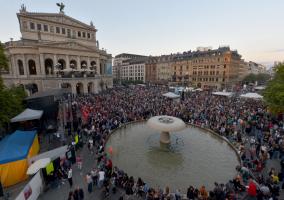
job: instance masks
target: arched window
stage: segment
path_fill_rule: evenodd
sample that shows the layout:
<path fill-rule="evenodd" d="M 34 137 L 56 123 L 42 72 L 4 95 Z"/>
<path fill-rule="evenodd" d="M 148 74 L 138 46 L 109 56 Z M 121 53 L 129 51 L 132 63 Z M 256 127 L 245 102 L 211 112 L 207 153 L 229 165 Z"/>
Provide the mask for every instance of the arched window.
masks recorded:
<path fill-rule="evenodd" d="M 77 69 L 77 62 L 75 60 L 71 60 L 70 63 L 70 68 L 73 69 Z"/>
<path fill-rule="evenodd" d="M 35 61 L 33 60 L 29 60 L 28 63 L 29 71 L 30 75 L 37 75 L 36 66 Z"/>
<path fill-rule="evenodd" d="M 96 61 L 93 61 L 90 63 L 91 65 L 90 69 L 96 73 L 97 71 Z"/>
<path fill-rule="evenodd" d="M 49 75 L 54 73 L 54 70 L 53 63 L 52 59 L 46 59 L 45 62 L 45 71 L 46 75 Z"/>
<path fill-rule="evenodd" d="M 85 61 L 81 61 L 81 69 L 87 69 L 88 65 L 87 67 L 87 62 Z"/>
<path fill-rule="evenodd" d="M 18 63 L 19 75 L 24 75 L 24 69 L 22 60 L 18 60 Z"/>
<path fill-rule="evenodd" d="M 61 65 L 59 66 L 61 70 L 66 69 L 66 63 L 64 59 L 60 59 L 59 58 L 58 63 Z"/>

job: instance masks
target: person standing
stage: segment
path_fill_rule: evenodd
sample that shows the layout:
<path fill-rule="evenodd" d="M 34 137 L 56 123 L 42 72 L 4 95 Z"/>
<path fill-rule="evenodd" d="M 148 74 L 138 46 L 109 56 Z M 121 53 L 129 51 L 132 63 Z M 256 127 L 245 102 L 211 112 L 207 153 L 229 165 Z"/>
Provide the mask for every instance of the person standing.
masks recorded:
<path fill-rule="evenodd" d="M 101 169 L 98 174 L 99 175 L 98 180 L 99 178 L 98 182 L 98 186 L 100 189 L 103 185 L 103 184 L 105 177 L 105 172 Z"/>
<path fill-rule="evenodd" d="M 250 177 L 249 181 L 249 184 L 247 188 L 248 188 L 247 191 L 248 196 L 248 200 L 256 200 L 257 198 L 257 189 L 256 185 L 252 179 Z"/>
<path fill-rule="evenodd" d="M 90 173 L 89 172 L 86 176 L 86 180 L 88 187 L 88 192 L 91 193 L 93 189 L 93 181 Z"/>
<path fill-rule="evenodd" d="M 73 185 L 72 172 L 72 168 L 69 168 L 68 173 L 68 181 L 71 188 Z"/>

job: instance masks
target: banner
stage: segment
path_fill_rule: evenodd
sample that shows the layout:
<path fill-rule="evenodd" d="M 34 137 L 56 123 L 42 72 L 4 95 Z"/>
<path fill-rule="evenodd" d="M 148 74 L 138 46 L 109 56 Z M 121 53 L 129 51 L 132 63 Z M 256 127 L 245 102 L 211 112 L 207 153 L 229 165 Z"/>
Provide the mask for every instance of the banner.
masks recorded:
<path fill-rule="evenodd" d="M 41 192 L 43 187 L 43 183 L 42 179 L 40 175 L 40 172 L 38 172 L 24 188 L 20 193 L 15 200 L 34 200 L 38 199 L 39 196 Z"/>

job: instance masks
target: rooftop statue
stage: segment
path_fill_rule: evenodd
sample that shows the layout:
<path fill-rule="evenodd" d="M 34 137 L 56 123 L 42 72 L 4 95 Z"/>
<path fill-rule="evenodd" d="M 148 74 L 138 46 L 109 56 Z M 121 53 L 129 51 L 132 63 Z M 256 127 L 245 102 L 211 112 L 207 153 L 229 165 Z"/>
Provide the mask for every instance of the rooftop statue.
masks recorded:
<path fill-rule="evenodd" d="M 63 11 L 65 6 L 62 2 L 60 3 L 55 4 L 60 8 L 60 13 L 64 13 L 64 11 Z"/>

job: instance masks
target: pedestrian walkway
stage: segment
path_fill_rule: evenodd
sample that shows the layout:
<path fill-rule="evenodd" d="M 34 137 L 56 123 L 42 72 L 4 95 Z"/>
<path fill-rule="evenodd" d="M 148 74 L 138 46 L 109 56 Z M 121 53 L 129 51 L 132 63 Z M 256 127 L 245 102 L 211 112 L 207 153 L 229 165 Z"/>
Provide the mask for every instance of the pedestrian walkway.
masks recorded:
<path fill-rule="evenodd" d="M 73 186 L 71 189 L 67 180 L 65 183 L 57 188 L 53 189 L 50 189 L 40 196 L 39 200 L 67 200 L 69 192 L 79 187 L 83 188 L 86 200 L 90 199 L 94 199 L 98 200 L 103 199 L 114 199 L 116 200 L 123 194 L 121 190 L 118 190 L 116 194 L 111 194 L 108 198 L 104 198 L 104 194 L 103 189 L 98 189 L 95 185 L 94 190 L 91 194 L 88 193 L 87 188 L 87 184 L 85 180 L 86 174 L 91 171 L 91 170 L 96 164 L 95 154 L 90 154 L 86 146 L 84 148 L 78 151 L 77 150 L 77 155 L 81 155 L 83 161 L 82 170 L 78 169 L 76 164 L 75 163 L 72 167 L 73 173 Z"/>

